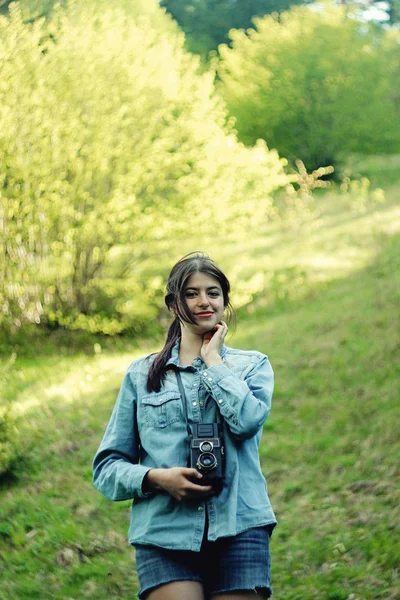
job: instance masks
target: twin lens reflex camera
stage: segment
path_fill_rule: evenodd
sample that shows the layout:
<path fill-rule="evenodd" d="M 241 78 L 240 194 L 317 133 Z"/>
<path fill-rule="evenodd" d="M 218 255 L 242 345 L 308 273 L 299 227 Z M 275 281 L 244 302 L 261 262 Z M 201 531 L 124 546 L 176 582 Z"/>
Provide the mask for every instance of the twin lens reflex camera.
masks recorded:
<path fill-rule="evenodd" d="M 198 470 L 203 476 L 200 485 L 211 485 L 217 494 L 222 490 L 225 455 L 224 448 L 222 441 L 222 428 L 220 423 L 198 423 L 192 424 L 193 434 L 190 445 L 190 466 Z M 199 485 L 199 480 L 195 482 Z"/>

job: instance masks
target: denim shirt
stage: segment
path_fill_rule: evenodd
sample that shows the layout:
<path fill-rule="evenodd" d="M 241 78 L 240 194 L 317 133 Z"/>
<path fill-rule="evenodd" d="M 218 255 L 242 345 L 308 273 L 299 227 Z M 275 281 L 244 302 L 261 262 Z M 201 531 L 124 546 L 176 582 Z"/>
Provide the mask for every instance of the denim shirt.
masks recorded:
<path fill-rule="evenodd" d="M 261 470 L 258 451 L 264 423 L 270 411 L 273 388 L 273 372 L 267 356 L 255 351 L 243 351 L 223 346 L 221 352 L 222 363 L 208 368 L 199 356 L 188 366 L 182 366 L 179 361 L 179 340 L 173 348 L 167 366 L 167 375 L 160 392 L 148 392 L 146 387 L 149 368 L 155 355 L 140 358 L 131 364 L 125 376 L 109 422 L 93 463 L 93 482 L 97 489 L 107 498 L 115 501 L 133 499 L 128 538 L 131 544 L 148 544 L 171 549 L 200 551 L 204 532 L 207 512 L 208 520 L 207 540 L 214 541 L 222 537 L 233 536 L 252 527 L 268 525 L 271 533 L 277 522 L 268 495 L 266 482 Z M 203 499 L 177 500 L 167 493 L 145 492 L 141 489 L 143 480 L 149 469 L 187 466 L 188 450 L 186 423 L 175 371 L 177 367 L 180 371 L 187 401 L 189 423 L 216 422 L 218 411 L 222 418 L 226 460 L 223 489 L 220 493 Z"/>

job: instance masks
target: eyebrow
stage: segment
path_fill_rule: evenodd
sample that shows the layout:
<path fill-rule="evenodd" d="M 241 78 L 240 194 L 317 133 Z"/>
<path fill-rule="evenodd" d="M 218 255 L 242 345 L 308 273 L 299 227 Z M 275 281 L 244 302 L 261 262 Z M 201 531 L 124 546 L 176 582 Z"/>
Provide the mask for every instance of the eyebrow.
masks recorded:
<path fill-rule="evenodd" d="M 207 292 L 209 290 L 215 289 L 221 291 L 219 290 L 223 290 L 218 286 L 211 286 L 207 288 Z M 192 290 L 198 291 L 199 289 L 200 288 L 190 286 L 190 287 L 185 288 L 185 291 Z"/>

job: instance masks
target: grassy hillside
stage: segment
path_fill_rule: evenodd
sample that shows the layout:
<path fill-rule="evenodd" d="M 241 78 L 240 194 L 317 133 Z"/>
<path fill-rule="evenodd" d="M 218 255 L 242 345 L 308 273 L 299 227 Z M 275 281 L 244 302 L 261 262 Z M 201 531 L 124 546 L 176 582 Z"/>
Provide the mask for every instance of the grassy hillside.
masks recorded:
<path fill-rule="evenodd" d="M 400 446 L 398 433 L 399 411 L 400 319 L 400 235 L 382 245 L 382 253 L 372 265 L 348 278 L 332 282 L 320 293 L 265 322 L 260 314 L 250 322 L 248 332 L 239 336 L 237 342 L 267 350 L 275 367 L 277 382 L 273 414 L 265 429 L 262 463 L 268 477 L 269 487 L 280 524 L 274 542 L 274 572 L 278 598 L 343 600 L 354 599 L 400 598 L 398 527 L 400 514 L 399 473 Z"/>
<path fill-rule="evenodd" d="M 329 193 L 319 198 L 308 220 L 269 224 L 246 245 L 224 247 L 222 252 L 231 256 L 232 268 L 271 272 L 269 282 L 274 288 L 273 301 L 268 296 L 268 287 L 255 294 L 251 310 L 239 312 L 237 331 L 227 344 L 243 348 L 256 348 L 269 354 L 277 378 L 272 410 L 265 428 L 261 449 L 261 461 L 279 523 L 272 539 L 273 596 L 279 600 L 400 600 L 398 525 L 400 520 L 398 406 L 400 347 L 399 324 L 400 284 L 400 223 L 397 199 L 399 188 L 394 185 L 387 192 L 387 203 L 375 207 Z M 133 553 L 126 542 L 130 502 L 112 503 L 101 497 L 91 486 L 91 462 L 107 421 L 125 368 L 134 357 L 153 350 L 150 342 L 131 350 L 72 355 L 54 348 L 54 354 L 17 360 L 6 391 L 18 415 L 24 459 L 14 479 L 3 481 L 0 498 L 1 599 L 38 598 L 95 599 L 132 598 L 137 590 Z"/>

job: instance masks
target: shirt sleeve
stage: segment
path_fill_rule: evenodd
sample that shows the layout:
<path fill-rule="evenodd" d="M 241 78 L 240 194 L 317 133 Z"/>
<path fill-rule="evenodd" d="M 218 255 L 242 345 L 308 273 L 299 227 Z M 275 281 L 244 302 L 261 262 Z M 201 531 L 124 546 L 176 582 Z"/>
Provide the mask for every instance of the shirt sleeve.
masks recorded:
<path fill-rule="evenodd" d="M 125 376 L 121 387 L 109 422 L 100 445 L 93 462 L 93 484 L 108 499 L 115 501 L 144 498 L 152 496 L 153 492 L 146 492 L 142 490 L 143 479 L 150 468 L 139 464 L 139 448 L 140 442 L 137 428 L 136 415 L 136 400 L 129 370 Z"/>
<path fill-rule="evenodd" d="M 267 356 L 261 354 L 256 363 L 252 362 L 246 373 L 240 378 L 236 375 L 224 364 L 217 364 L 205 370 L 202 375 L 204 384 L 217 404 L 220 412 L 234 437 L 239 440 L 247 439 L 253 437 L 263 425 L 271 409 L 271 402 L 274 384 L 274 374 Z"/>

